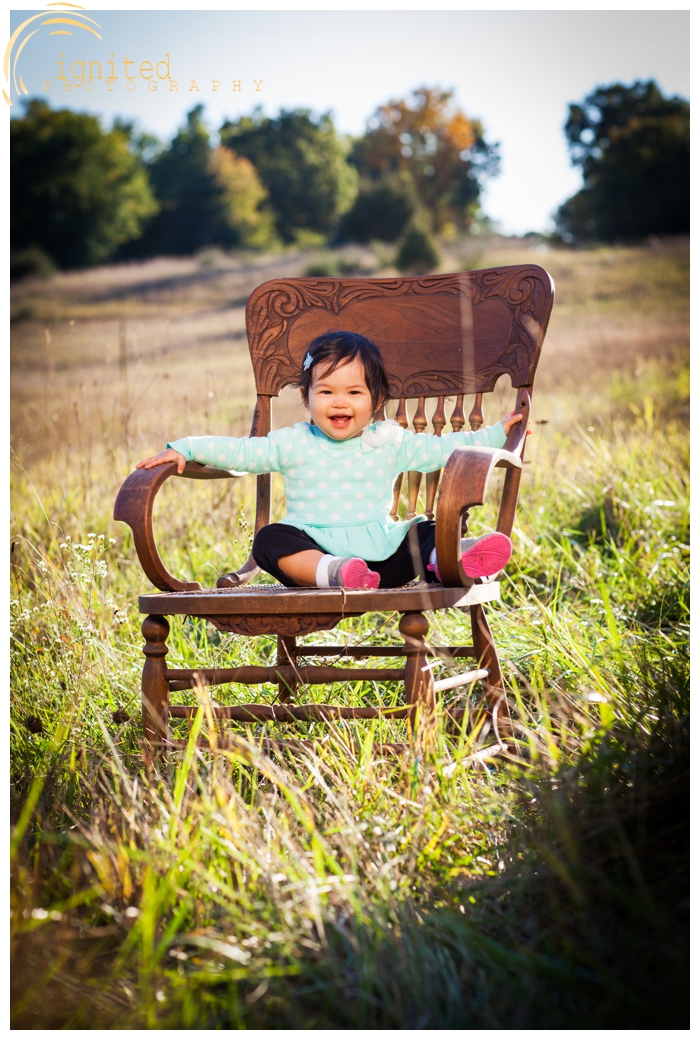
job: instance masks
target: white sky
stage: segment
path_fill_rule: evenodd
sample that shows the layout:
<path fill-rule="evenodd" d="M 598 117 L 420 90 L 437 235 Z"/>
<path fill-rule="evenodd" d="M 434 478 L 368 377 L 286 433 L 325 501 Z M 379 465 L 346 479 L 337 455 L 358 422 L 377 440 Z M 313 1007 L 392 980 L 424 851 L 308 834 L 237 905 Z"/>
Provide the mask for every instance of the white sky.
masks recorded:
<path fill-rule="evenodd" d="M 502 172 L 483 192 L 483 208 L 508 234 L 545 229 L 555 208 L 581 185 L 578 171 L 570 166 L 563 131 L 568 102 L 580 100 L 597 84 L 655 78 L 664 91 L 689 96 L 689 13 L 685 11 L 376 11 L 93 10 L 85 6 L 84 12 L 98 24 L 101 40 L 79 28 L 63 26 L 72 36 L 48 36 L 51 29 L 38 19 L 22 33 L 11 54 L 32 29 L 40 27 L 19 56 L 17 67 L 30 94 L 48 97 L 53 107 L 71 107 L 100 114 L 108 122 L 116 115 L 137 119 L 141 128 L 168 138 L 195 102 L 203 102 L 208 125 L 215 131 L 224 118 L 250 112 L 257 102 L 271 115 L 281 108 L 307 107 L 317 112 L 332 110 L 339 130 L 358 135 L 376 106 L 424 84 L 455 88 L 456 101 L 468 114 L 482 119 L 488 140 L 501 143 Z M 105 77 L 110 55 L 114 53 L 116 80 L 109 94 L 103 79 L 90 94 L 82 88 L 66 92 L 57 77 L 59 53 L 63 53 L 65 74 L 73 60 L 99 60 Z M 170 76 L 178 82 L 178 92 L 168 91 L 163 80 L 152 93 L 138 76 L 138 65 L 146 60 L 154 65 L 170 54 Z M 126 90 L 123 57 L 135 60 L 128 73 L 137 75 L 133 92 Z M 11 32 L 41 7 L 11 13 Z M 22 111 L 12 87 L 13 115 Z M 232 92 L 232 80 L 241 80 L 242 92 Z M 212 93 L 213 78 L 222 85 Z M 194 79 L 201 92 L 189 90 Z M 258 93 L 252 81 L 263 80 Z"/>

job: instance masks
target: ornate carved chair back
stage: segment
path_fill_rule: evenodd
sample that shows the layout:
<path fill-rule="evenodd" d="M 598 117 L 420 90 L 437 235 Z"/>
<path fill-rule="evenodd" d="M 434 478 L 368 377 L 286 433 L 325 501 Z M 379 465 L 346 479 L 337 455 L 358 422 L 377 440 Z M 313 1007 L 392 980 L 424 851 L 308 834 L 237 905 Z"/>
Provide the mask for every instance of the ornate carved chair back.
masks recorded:
<path fill-rule="evenodd" d="M 250 296 L 246 310 L 246 325 L 258 396 L 250 436 L 264 436 L 271 430 L 271 399 L 297 380 L 306 346 L 318 335 L 336 329 L 361 333 L 374 341 L 383 353 L 389 377 L 391 398 L 399 403 L 394 417 L 403 426 L 409 425 L 407 400 L 418 399 L 411 423 L 418 433 L 427 428 L 426 399 L 437 398 L 432 418 L 433 431 L 439 435 L 447 423 L 446 398 L 457 398 L 448 418 L 453 431 L 465 426 L 465 394 L 475 394 L 468 418 L 472 431 L 483 424 L 482 399 L 505 373 L 519 392 L 514 407 L 529 414 L 530 393 L 553 302 L 553 283 L 548 273 L 537 265 L 521 265 L 456 274 L 386 279 L 299 278 L 264 282 Z M 507 475 L 498 529 L 510 534 L 514 515 L 520 472 L 512 469 Z M 270 522 L 270 476 L 258 476 L 255 532 Z M 423 474 L 408 473 L 406 517 L 415 516 Z M 439 472 L 426 475 L 425 512 L 432 518 L 440 476 Z M 522 452 L 528 417 L 510 433 L 508 451 Z M 241 583 L 250 579 L 258 570 L 251 557 L 238 573 Z M 397 478 L 391 515 L 397 519 L 404 474 Z"/>

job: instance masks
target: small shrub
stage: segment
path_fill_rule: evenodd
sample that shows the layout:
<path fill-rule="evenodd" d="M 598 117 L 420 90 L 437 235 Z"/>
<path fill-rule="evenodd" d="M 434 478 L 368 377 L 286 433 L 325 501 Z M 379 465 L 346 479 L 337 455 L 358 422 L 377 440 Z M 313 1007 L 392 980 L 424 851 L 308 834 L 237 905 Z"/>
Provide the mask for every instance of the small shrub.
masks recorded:
<path fill-rule="evenodd" d="M 38 247 L 34 246 L 21 250 L 12 252 L 10 262 L 10 276 L 13 281 L 25 277 L 36 276 L 46 279 L 50 279 L 56 269 L 56 265 L 49 255 Z"/>
<path fill-rule="evenodd" d="M 395 261 L 396 266 L 400 271 L 418 274 L 425 274 L 435 269 L 440 261 L 440 257 L 429 235 L 413 224 L 407 231 L 401 241 Z"/>
<path fill-rule="evenodd" d="M 369 275 L 374 271 L 374 266 L 366 266 L 361 260 L 350 257 L 343 257 L 338 260 L 337 268 L 339 276 Z"/>
<path fill-rule="evenodd" d="M 349 256 L 337 256 L 329 255 L 317 257 L 304 268 L 304 277 L 342 277 L 365 276 L 372 275 L 375 266 L 365 264 L 361 258 Z"/>
<path fill-rule="evenodd" d="M 201 250 L 197 255 L 198 264 L 201 269 L 218 269 L 227 265 L 227 255 L 218 247 L 212 246 Z"/>
<path fill-rule="evenodd" d="M 335 277 L 338 273 L 338 268 L 336 263 L 333 258 L 320 258 L 313 261 L 304 268 L 304 277 Z"/>
<path fill-rule="evenodd" d="M 297 248 L 302 250 L 306 249 L 323 248 L 327 243 L 327 237 L 323 234 L 308 228 L 299 228 L 295 230 L 293 237 L 293 245 Z"/>
<path fill-rule="evenodd" d="M 364 243 L 374 239 L 393 243 L 398 240 L 414 214 L 415 206 L 408 189 L 402 185 L 389 182 L 382 182 L 361 188 L 353 206 L 342 218 L 340 226 L 340 235 L 353 241 Z"/>

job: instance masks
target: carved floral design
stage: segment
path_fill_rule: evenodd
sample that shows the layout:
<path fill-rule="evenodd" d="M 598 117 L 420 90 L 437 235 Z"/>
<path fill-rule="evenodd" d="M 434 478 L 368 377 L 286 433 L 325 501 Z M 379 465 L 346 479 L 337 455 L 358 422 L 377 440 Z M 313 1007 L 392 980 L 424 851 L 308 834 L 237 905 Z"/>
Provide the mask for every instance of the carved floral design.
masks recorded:
<path fill-rule="evenodd" d="M 218 630 L 252 636 L 268 634 L 291 636 L 302 636 L 316 631 L 332 629 L 345 617 L 361 616 L 356 614 L 326 614 L 287 616 L 276 614 L 250 616 L 234 615 L 196 615 L 213 623 Z"/>
<path fill-rule="evenodd" d="M 414 373 L 400 385 L 397 380 L 392 381 L 391 392 L 393 398 L 490 391 L 501 374 L 508 373 L 514 386 L 529 385 L 532 381 L 553 298 L 551 279 L 543 269 L 534 265 L 522 265 L 467 273 L 409 278 L 379 279 L 309 279 L 277 280 L 264 283 L 250 297 L 245 315 L 258 393 L 274 395 L 298 377 L 298 359 L 293 358 L 289 348 L 289 333 L 294 320 L 303 310 L 320 309 L 339 317 L 348 305 L 362 300 L 441 295 L 464 297 L 475 309 L 488 301 L 498 301 L 506 306 L 511 317 L 511 330 L 501 354 L 473 376 L 429 370 Z"/>

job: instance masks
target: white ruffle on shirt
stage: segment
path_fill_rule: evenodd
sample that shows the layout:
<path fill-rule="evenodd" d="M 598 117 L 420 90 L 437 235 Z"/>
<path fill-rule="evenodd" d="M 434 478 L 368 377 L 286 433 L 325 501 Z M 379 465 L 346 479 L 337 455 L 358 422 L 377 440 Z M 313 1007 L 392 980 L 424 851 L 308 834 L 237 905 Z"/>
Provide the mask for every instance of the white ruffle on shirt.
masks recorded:
<path fill-rule="evenodd" d="M 377 448 L 382 448 L 388 445 L 400 445 L 407 431 L 392 418 L 375 424 L 373 429 L 371 425 L 364 429 L 360 437 L 360 444 L 362 452 L 366 453 Z"/>

